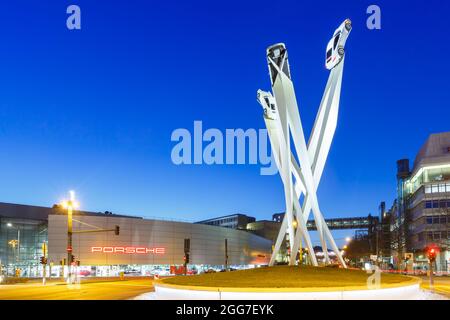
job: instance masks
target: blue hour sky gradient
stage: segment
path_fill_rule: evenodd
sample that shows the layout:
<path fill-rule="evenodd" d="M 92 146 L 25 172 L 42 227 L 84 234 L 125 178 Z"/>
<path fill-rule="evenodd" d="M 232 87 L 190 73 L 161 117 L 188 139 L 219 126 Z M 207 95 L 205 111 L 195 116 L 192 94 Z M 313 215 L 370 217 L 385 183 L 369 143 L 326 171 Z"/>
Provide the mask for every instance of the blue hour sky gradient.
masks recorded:
<path fill-rule="evenodd" d="M 272 1 L 184 1 L 35 1 L 2 1 L 0 14 L 0 201 L 5 202 L 50 206 L 64 197 L 70 188 L 76 191 L 84 209 L 156 217 L 196 220 L 239 212 L 268 220 L 273 213 L 285 210 L 280 176 L 260 176 L 258 165 L 209 166 L 205 165 L 175 166 L 171 161 L 171 132 L 178 127 L 192 130 L 194 120 L 202 120 L 204 129 L 264 128 L 261 108 L 256 101 L 256 89 L 271 89 L 265 57 L 266 46 L 283 41 L 289 50 L 291 70 L 306 134 L 311 130 L 328 74 L 324 66 L 325 47 L 335 28 L 346 18 L 352 18 L 353 29 L 348 41 L 338 126 L 318 194 L 325 217 L 358 216 L 377 213 L 378 203 L 384 199 L 389 207 L 395 197 L 396 160 L 405 157 L 412 159 L 429 134 L 450 130 L 449 39 L 449 1 L 282 1 L 283 6 Z M 72 3 L 81 7 L 82 30 L 70 32 L 66 27 L 66 9 Z M 366 7 L 371 4 L 380 5 L 382 14 L 382 30 L 366 29 Z M 346 231 L 337 234 L 338 239 L 350 233 Z"/>

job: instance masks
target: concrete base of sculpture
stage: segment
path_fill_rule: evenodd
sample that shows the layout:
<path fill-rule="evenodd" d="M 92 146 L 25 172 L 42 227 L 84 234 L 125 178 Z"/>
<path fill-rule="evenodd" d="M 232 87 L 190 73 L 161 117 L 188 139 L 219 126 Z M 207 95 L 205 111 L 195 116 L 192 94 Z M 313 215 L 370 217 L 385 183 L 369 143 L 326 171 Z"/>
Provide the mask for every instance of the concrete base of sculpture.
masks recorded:
<path fill-rule="evenodd" d="M 422 291 L 420 288 L 420 280 L 414 279 L 404 283 L 388 286 L 384 286 L 378 289 L 367 289 L 367 287 L 319 288 L 228 288 L 206 287 L 172 285 L 161 283 L 155 283 L 155 298 L 159 300 L 410 300 L 421 299 Z"/>

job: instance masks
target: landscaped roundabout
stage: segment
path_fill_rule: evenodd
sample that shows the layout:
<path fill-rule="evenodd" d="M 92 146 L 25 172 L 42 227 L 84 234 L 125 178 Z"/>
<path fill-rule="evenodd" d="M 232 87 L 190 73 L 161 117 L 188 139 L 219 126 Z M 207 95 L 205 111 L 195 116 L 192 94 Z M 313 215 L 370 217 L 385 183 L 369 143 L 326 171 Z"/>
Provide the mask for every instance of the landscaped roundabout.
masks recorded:
<path fill-rule="evenodd" d="M 155 282 L 155 289 L 156 299 L 186 300 L 195 299 L 225 300 L 232 299 L 268 300 L 281 299 L 305 299 L 309 300 L 322 299 L 349 300 L 356 299 L 368 299 L 372 300 L 383 299 L 414 299 L 421 294 L 419 279 L 403 275 L 382 273 L 377 276 L 364 271 L 322 267 L 276 266 L 228 272 L 212 273 L 190 276 L 182 276 L 163 279 Z"/>

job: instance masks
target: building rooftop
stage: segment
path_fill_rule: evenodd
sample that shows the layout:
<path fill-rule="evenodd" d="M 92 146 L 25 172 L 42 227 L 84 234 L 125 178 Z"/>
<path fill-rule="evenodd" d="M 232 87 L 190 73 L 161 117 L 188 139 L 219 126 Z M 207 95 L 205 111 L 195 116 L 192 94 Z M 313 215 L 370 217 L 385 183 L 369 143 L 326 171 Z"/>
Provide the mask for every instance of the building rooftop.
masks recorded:
<path fill-rule="evenodd" d="M 48 215 L 53 214 L 66 214 L 64 209 L 57 206 L 51 207 L 53 208 L 47 207 L 37 206 L 17 204 L 6 203 L 0 202 L 0 217 L 5 217 L 19 219 L 44 220 L 42 221 L 48 220 Z M 76 210 L 72 213 L 79 216 L 83 215 L 96 216 L 109 216 L 116 217 L 137 218 L 142 219 L 142 217 L 137 217 L 133 216 L 123 215 L 114 214 L 108 211 L 104 212 L 93 212 Z"/>
<path fill-rule="evenodd" d="M 450 163 L 450 132 L 445 132 L 443 133 L 431 134 L 426 141 L 419 151 L 414 161 L 413 174 L 422 167 L 426 166 L 447 164 Z"/>
<path fill-rule="evenodd" d="M 243 217 L 251 219 L 256 219 L 253 217 L 251 217 L 244 214 L 238 213 L 234 214 L 233 214 L 217 217 L 216 217 L 204 220 L 195 222 L 196 223 L 203 223 L 212 221 L 219 220 L 226 218 L 237 217 Z"/>

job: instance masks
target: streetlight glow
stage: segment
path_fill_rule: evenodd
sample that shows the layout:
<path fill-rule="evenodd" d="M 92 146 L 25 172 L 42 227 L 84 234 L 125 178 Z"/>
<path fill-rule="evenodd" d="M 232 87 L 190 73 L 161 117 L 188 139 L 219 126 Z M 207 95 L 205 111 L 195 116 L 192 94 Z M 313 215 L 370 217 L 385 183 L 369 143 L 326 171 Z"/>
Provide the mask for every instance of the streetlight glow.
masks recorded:
<path fill-rule="evenodd" d="M 75 209 L 79 208 L 80 205 L 78 201 L 75 200 L 75 191 L 71 190 L 70 192 L 69 190 L 70 200 L 62 200 L 60 203 L 61 206 L 65 209 Z"/>
<path fill-rule="evenodd" d="M 7 223 L 7 227 L 12 227 L 12 224 L 11 223 Z"/>
<path fill-rule="evenodd" d="M 346 237 L 345 240 L 346 242 L 350 242 L 351 240 L 351 238 L 350 237 Z"/>

